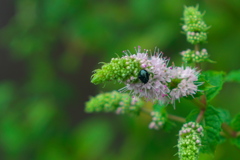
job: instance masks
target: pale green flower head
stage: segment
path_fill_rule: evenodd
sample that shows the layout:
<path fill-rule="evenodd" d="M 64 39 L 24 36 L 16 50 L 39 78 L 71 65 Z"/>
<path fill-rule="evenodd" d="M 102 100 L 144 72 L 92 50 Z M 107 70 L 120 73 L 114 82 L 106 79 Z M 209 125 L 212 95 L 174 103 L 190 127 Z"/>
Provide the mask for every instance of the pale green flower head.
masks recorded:
<path fill-rule="evenodd" d="M 200 147 L 202 146 L 201 138 L 203 137 L 203 129 L 201 125 L 197 123 L 193 122 L 187 122 L 189 123 L 185 123 L 182 128 L 179 132 L 178 149 L 178 153 L 180 160 L 196 160 L 198 159 Z"/>
<path fill-rule="evenodd" d="M 95 84 L 98 84 L 109 81 L 115 81 L 122 82 L 127 80 L 131 78 L 132 77 L 136 77 L 136 79 L 132 79 L 134 80 L 132 81 L 137 80 L 137 75 L 141 69 L 140 65 L 140 61 L 132 57 L 126 56 L 125 57 L 119 58 L 112 58 L 111 62 L 109 63 L 104 63 L 101 69 L 95 69 L 94 74 L 93 73 L 91 82 Z"/>
<path fill-rule="evenodd" d="M 183 24 L 182 28 L 187 37 L 187 41 L 192 44 L 197 44 L 206 42 L 207 38 L 207 32 L 205 32 L 209 29 L 209 25 L 208 27 L 203 19 L 203 14 L 199 11 L 198 10 L 198 6 L 195 7 L 191 6 L 189 7 L 185 7 L 183 17 L 184 24 Z"/>
<path fill-rule="evenodd" d="M 188 49 L 188 50 L 183 51 L 180 53 L 182 56 L 182 60 L 187 63 L 197 63 L 209 61 L 207 62 L 213 62 L 209 59 L 209 55 L 206 49 L 205 48 L 200 51 L 196 51 Z"/>
<path fill-rule="evenodd" d="M 198 10 L 198 6 L 195 7 L 191 6 L 189 7 L 185 6 L 183 16 L 184 16 L 183 20 L 184 18 L 184 23 L 187 24 L 196 24 L 200 21 L 202 20 L 203 14 L 199 11 Z"/>
<path fill-rule="evenodd" d="M 87 103 L 86 101 L 86 106 L 85 111 L 89 113 L 94 112 L 111 112 L 113 111 L 117 113 L 118 114 L 123 114 L 127 113 L 128 114 L 132 114 L 136 115 L 139 114 L 141 108 L 144 104 L 144 101 L 136 97 L 131 97 L 129 94 L 125 93 L 120 93 L 116 91 L 112 91 L 114 92 L 101 93 L 94 97 L 91 97 L 89 101 Z"/>

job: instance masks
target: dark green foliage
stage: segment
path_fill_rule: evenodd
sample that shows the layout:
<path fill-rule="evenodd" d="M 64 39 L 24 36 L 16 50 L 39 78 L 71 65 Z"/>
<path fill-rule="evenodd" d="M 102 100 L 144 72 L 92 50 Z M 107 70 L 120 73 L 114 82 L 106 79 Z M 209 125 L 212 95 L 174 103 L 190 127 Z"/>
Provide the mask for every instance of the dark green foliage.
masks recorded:
<path fill-rule="evenodd" d="M 200 109 L 193 109 L 188 115 L 186 118 L 186 122 L 196 121 L 198 115 L 200 111 L 198 110 Z"/>
<path fill-rule="evenodd" d="M 226 76 L 224 80 L 227 82 L 236 82 L 240 83 L 240 70 L 235 70 L 233 71 L 232 71 L 226 75 Z"/>
<path fill-rule="evenodd" d="M 231 116 L 229 111 L 225 109 L 219 108 L 217 108 L 217 109 L 219 113 L 220 118 L 222 123 L 225 123 L 230 124 L 231 120 Z"/>
<path fill-rule="evenodd" d="M 232 119 L 231 124 L 232 125 L 230 125 L 234 131 L 239 132 L 240 132 L 240 114 L 238 114 Z M 231 142 L 239 148 L 240 148 L 240 136 L 238 136 L 236 137 L 231 139 Z"/>
<path fill-rule="evenodd" d="M 224 74 L 225 74 L 224 72 L 214 71 L 205 71 L 203 72 L 202 73 L 202 74 L 207 83 L 209 83 L 207 88 L 206 93 L 207 101 L 211 101 L 220 91 L 222 88 L 222 86 L 224 82 Z"/>
<path fill-rule="evenodd" d="M 221 142 L 221 138 L 220 134 L 222 121 L 221 120 L 220 113 L 217 109 L 212 106 L 208 106 L 207 109 L 204 114 L 204 119 L 202 123 L 203 123 L 204 130 L 203 145 L 201 149 L 201 152 L 204 153 L 214 153 L 215 149 L 216 149 L 216 145 L 220 143 Z"/>

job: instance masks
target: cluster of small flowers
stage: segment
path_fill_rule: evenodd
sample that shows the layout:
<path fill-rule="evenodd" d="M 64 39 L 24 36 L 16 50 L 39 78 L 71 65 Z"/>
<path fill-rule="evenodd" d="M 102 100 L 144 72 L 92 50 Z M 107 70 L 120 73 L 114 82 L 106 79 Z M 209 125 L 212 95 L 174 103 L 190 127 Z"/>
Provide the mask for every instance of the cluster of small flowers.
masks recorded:
<path fill-rule="evenodd" d="M 189 122 L 185 124 L 184 124 L 182 128 L 179 132 L 178 149 L 179 150 L 178 153 L 180 160 L 194 160 L 198 158 L 200 147 L 202 146 L 201 143 L 201 139 L 204 135 L 203 134 L 203 129 L 201 125 L 197 123 L 193 122 Z"/>
<path fill-rule="evenodd" d="M 189 95 L 193 96 L 198 90 L 198 85 L 199 85 L 203 84 L 199 82 L 197 85 L 198 76 L 199 72 L 189 67 L 183 68 L 185 67 L 176 67 L 171 70 L 171 78 L 170 89 L 171 89 L 169 94 L 171 98 L 171 103 L 174 103 L 175 100 Z"/>
<path fill-rule="evenodd" d="M 102 63 L 104 64 L 101 69 L 96 69 L 93 74 L 91 82 L 95 84 L 104 83 L 102 82 L 111 81 L 116 81 L 121 82 L 126 80 L 133 76 L 133 77 L 137 77 L 138 72 L 140 68 L 140 62 L 134 58 L 132 57 L 126 57 L 124 58 L 112 58 L 111 62 L 109 63 Z M 135 80 L 134 78 L 133 80 Z"/>
<path fill-rule="evenodd" d="M 132 114 L 139 114 L 141 108 L 144 104 L 144 102 L 140 99 L 136 97 L 132 97 L 128 94 L 120 93 L 116 91 L 112 91 L 114 92 L 102 93 L 100 94 L 95 97 L 92 97 L 87 103 L 86 101 L 86 106 L 85 111 L 89 113 L 94 112 L 99 112 L 103 111 L 107 112 L 116 111 L 117 114 L 123 114 L 127 113 Z"/>
<path fill-rule="evenodd" d="M 139 97 L 143 97 L 147 100 L 156 101 L 154 100 L 159 100 L 165 103 L 174 103 L 175 100 L 180 98 L 184 96 L 194 95 L 198 90 L 198 86 L 202 83 L 195 83 L 198 79 L 199 72 L 189 67 L 168 67 L 168 59 L 162 57 L 162 53 L 156 50 L 153 54 L 149 54 L 147 49 L 142 54 L 140 46 L 136 50 L 137 54 L 132 54 L 128 51 L 129 52 L 124 52 L 125 54 L 122 58 L 112 59 L 112 61 L 103 65 L 101 69 L 95 70 L 93 77 L 92 82 L 96 84 L 108 80 L 114 80 L 125 83 L 127 85 L 118 91 L 122 92 L 129 91 L 134 96 Z M 104 78 L 105 77 L 110 77 L 114 75 L 114 78 Z"/>
<path fill-rule="evenodd" d="M 166 115 L 164 115 L 160 112 L 156 111 L 152 111 L 154 112 L 151 112 L 152 120 L 152 122 L 150 122 L 149 127 L 150 129 L 154 129 L 159 130 L 157 129 L 162 128 L 166 121 L 167 120 Z"/>
<path fill-rule="evenodd" d="M 125 81 L 126 87 L 125 87 L 119 91 L 122 91 L 130 90 L 133 95 L 140 97 L 144 97 L 148 100 L 159 100 L 166 103 L 174 103 L 175 100 L 180 98 L 184 96 L 193 95 L 198 91 L 198 86 L 195 82 L 198 80 L 198 76 L 199 72 L 189 67 L 183 68 L 185 67 L 167 67 L 168 61 L 167 59 L 162 58 L 162 54 L 156 51 L 154 55 L 148 56 L 147 53 L 140 53 L 140 48 L 139 48 L 136 55 L 130 55 L 140 61 L 142 69 L 146 70 L 147 72 L 151 73 L 151 74 L 147 83 L 143 83 L 139 81 L 135 83 L 129 83 L 129 81 Z"/>
<path fill-rule="evenodd" d="M 184 14 L 183 16 L 184 24 L 182 27 L 183 30 L 187 37 L 187 41 L 192 44 L 196 44 L 204 42 L 207 40 L 207 34 L 206 32 L 209 28 L 205 23 L 202 18 L 204 16 L 198 10 L 198 6 L 194 7 L 185 7 Z"/>
<path fill-rule="evenodd" d="M 189 50 L 183 51 L 180 53 L 183 57 L 182 58 L 184 62 L 189 63 L 197 63 L 207 61 L 209 61 L 209 56 L 207 50 L 205 48 L 200 51 L 196 51 L 196 52 L 193 50 L 187 49 Z"/>

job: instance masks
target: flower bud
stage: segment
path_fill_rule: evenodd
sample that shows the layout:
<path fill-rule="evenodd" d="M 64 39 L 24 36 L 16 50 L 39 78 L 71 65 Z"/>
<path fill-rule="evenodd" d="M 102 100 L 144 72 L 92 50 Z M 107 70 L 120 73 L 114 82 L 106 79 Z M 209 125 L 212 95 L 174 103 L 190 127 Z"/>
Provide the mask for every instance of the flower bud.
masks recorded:
<path fill-rule="evenodd" d="M 178 153 L 180 160 L 194 160 L 198 159 L 199 152 L 201 145 L 201 139 L 203 136 L 203 131 L 201 125 L 197 123 L 193 122 L 189 122 L 185 124 L 184 124 L 182 128 L 179 132 L 178 147 Z M 201 129 L 201 130 L 199 129 L 200 127 Z"/>
<path fill-rule="evenodd" d="M 85 111 L 90 113 L 93 112 L 99 112 L 103 111 L 107 112 L 116 111 L 116 113 L 121 114 L 127 113 L 134 114 L 139 114 L 140 110 L 144 103 L 142 100 L 136 97 L 132 97 L 128 94 L 124 93 L 120 93 L 116 91 L 112 91 L 114 92 L 102 93 L 100 94 L 95 97 L 92 97 L 87 103 L 86 101 L 86 106 Z"/>

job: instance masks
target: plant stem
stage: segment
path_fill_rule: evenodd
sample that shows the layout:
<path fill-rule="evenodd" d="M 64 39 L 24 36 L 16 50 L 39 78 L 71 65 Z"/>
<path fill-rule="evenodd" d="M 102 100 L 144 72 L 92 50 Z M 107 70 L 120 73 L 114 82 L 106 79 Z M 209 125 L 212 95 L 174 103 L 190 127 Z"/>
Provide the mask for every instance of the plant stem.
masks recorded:
<path fill-rule="evenodd" d="M 199 107 L 200 111 L 200 112 L 196 120 L 197 123 L 200 123 L 204 116 L 205 111 L 207 107 L 207 102 L 205 94 L 204 96 L 203 94 L 200 98 L 200 100 L 196 98 L 195 99 L 194 98 L 192 102 L 197 106 Z"/>
<path fill-rule="evenodd" d="M 168 115 L 168 119 L 178 122 L 185 123 L 186 122 L 185 118 L 180 117 L 175 115 L 169 114 Z M 142 112 L 147 114 L 151 116 L 151 110 L 143 107 L 141 109 Z"/>
<path fill-rule="evenodd" d="M 200 123 L 204 116 L 205 109 L 201 109 L 199 114 L 196 120 L 197 123 Z"/>
<path fill-rule="evenodd" d="M 147 108 L 142 107 L 141 110 L 143 112 L 147 114 L 151 115 L 151 110 Z"/>
<path fill-rule="evenodd" d="M 181 117 L 169 114 L 168 113 L 168 118 L 174 121 L 181 122 L 182 123 L 186 123 L 186 119 Z"/>
<path fill-rule="evenodd" d="M 203 105 L 203 108 L 201 109 L 205 109 L 207 106 L 207 99 L 205 94 L 200 97 L 202 99 L 200 100 Z"/>
<path fill-rule="evenodd" d="M 236 134 L 237 138 L 238 137 L 240 136 L 240 132 L 239 130 Z"/>
<path fill-rule="evenodd" d="M 195 52 L 200 50 L 200 45 L 199 44 L 195 44 L 194 47 Z"/>
<path fill-rule="evenodd" d="M 195 98 L 191 101 L 198 107 L 200 108 L 198 109 L 205 109 L 206 108 L 205 105 L 196 98 Z"/>
<path fill-rule="evenodd" d="M 198 53 L 200 49 L 200 45 L 199 44 L 195 44 L 194 47 L 195 55 L 197 51 Z M 196 68 L 199 70 L 201 70 L 201 63 L 195 63 Z"/>
<path fill-rule="evenodd" d="M 240 133 L 233 130 L 228 124 L 224 123 L 222 123 L 222 129 L 223 129 L 226 134 L 227 132 L 227 136 L 228 135 L 231 137 L 235 138 L 240 135 Z"/>

